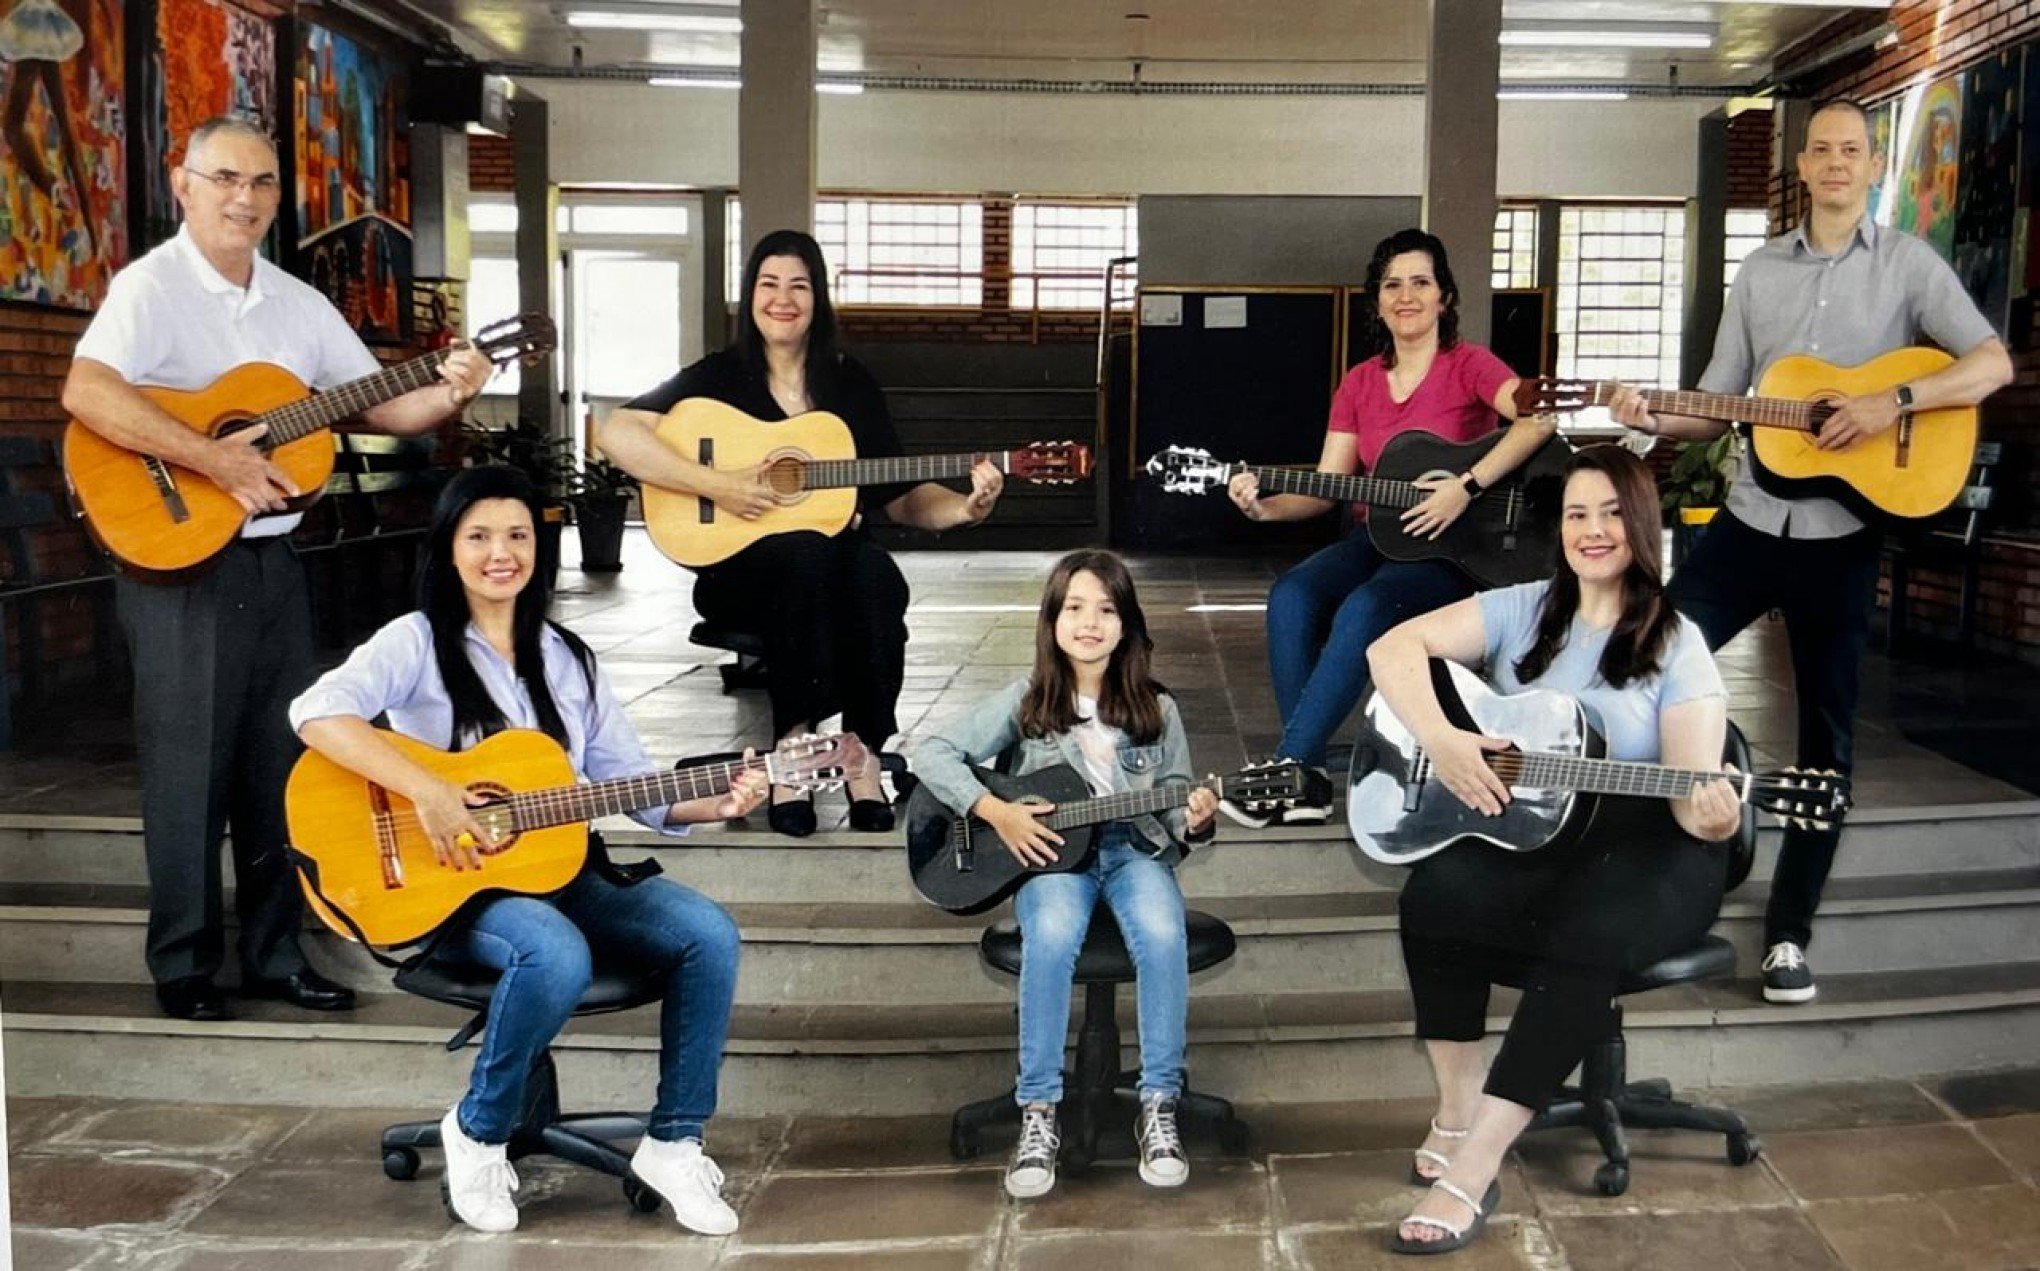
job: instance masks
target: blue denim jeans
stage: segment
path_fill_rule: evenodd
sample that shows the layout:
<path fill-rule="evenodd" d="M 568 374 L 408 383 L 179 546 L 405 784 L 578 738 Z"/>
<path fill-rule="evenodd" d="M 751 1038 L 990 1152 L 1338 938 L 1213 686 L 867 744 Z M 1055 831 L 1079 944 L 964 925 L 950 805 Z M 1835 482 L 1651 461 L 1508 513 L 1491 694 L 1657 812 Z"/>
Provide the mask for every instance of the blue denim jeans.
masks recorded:
<path fill-rule="evenodd" d="M 513 895 L 492 900 L 447 945 L 448 951 L 501 971 L 468 1092 L 458 1107 L 462 1130 L 480 1143 L 506 1143 L 517 1125 L 530 1066 L 565 1024 L 588 987 L 597 961 L 669 970 L 661 1017 L 660 1076 L 648 1133 L 658 1139 L 700 1138 L 716 1104 L 718 1075 L 735 987 L 740 938 L 735 923 L 719 905 L 689 888 L 660 877 L 623 887 L 590 869 L 549 899 Z"/>
<path fill-rule="evenodd" d="M 1020 1049 L 1016 1099 L 1020 1104 L 1060 1102 L 1075 964 L 1101 894 L 1117 921 L 1136 970 L 1142 1090 L 1177 1095 L 1184 1085 L 1188 975 L 1184 906 L 1173 869 L 1133 846 L 1140 841 L 1121 823 L 1100 827 L 1096 856 L 1085 870 L 1037 875 L 1021 887 L 1014 902 L 1023 948 L 1018 1000 Z"/>
<path fill-rule="evenodd" d="M 1271 679 L 1285 730 L 1276 755 L 1322 767 L 1328 742 L 1359 701 L 1368 681 L 1367 646 L 1400 622 L 1473 594 L 1474 586 L 1461 572 L 1440 561 L 1396 562 L 1382 556 L 1361 525 L 1341 541 L 1319 551 L 1279 577 L 1270 592 L 1266 616 Z"/>

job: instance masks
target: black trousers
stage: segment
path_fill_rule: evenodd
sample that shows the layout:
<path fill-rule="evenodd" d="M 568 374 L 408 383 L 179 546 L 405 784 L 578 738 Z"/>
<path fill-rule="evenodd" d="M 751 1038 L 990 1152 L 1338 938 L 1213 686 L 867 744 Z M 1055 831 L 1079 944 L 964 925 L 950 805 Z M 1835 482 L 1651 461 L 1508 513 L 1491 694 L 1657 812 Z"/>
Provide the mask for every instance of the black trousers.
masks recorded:
<path fill-rule="evenodd" d="M 759 634 L 766 644 L 767 680 L 776 737 L 842 712 L 844 730 L 855 734 L 875 753 L 898 730 L 895 709 L 904 679 L 908 586 L 891 555 L 857 529 L 831 537 L 812 532 L 781 533 L 763 539 L 721 564 L 699 572 L 694 594 L 696 608 L 708 620 Z"/>
<path fill-rule="evenodd" d="M 1471 1042 L 1483 1038 L 1491 983 L 1521 981 L 1525 987 L 1485 1086 L 1486 1093 L 1540 1111 L 1593 1045 L 1607 1035 L 1618 978 L 1696 944 L 1717 917 L 1728 871 L 1725 849 L 1683 835 L 1663 812 L 1664 831 L 1618 830 L 1566 847 L 1525 854 L 1482 843 L 1455 846 L 1416 864 L 1400 898 L 1400 931 L 1420 1039 Z M 1655 826 L 1648 814 L 1636 824 Z"/>
<path fill-rule="evenodd" d="M 1670 582 L 1668 594 L 1676 608 L 1700 627 L 1711 651 L 1720 648 L 1762 614 L 1777 608 L 1785 618 L 1798 702 L 1797 764 L 1816 769 L 1853 770 L 1854 718 L 1860 694 L 1861 666 L 1868 644 L 1878 576 L 1878 535 L 1869 528 L 1836 540 L 1779 539 L 1723 513 L 1707 528 Z M 1841 829 L 1817 830 L 1787 827 L 1765 917 L 1766 945 L 1783 941 L 1809 946 L 1813 919 L 1840 840 Z"/>
<path fill-rule="evenodd" d="M 306 965 L 295 938 L 303 920 L 298 885 L 285 848 L 284 786 L 302 747 L 288 725 L 287 706 L 313 679 L 309 600 L 303 569 L 287 540 L 237 540 L 208 572 L 194 582 L 164 585 L 116 578 L 117 609 L 131 647 L 150 905 L 146 950 L 148 968 L 157 982 L 218 973 L 225 952 L 220 844 L 230 825 L 234 861 L 243 974 L 267 979 L 291 975 Z"/>

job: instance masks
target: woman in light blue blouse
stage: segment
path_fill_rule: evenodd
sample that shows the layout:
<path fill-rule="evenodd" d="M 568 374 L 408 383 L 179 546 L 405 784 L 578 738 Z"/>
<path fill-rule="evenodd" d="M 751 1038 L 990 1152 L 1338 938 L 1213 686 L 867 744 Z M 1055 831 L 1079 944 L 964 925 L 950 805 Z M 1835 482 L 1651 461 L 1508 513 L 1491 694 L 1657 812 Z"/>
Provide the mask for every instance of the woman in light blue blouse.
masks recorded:
<path fill-rule="evenodd" d="M 1590 834 L 1577 844 L 1526 854 L 1465 842 L 1415 865 L 1400 901 L 1400 929 L 1419 1037 L 1424 1039 L 1440 1092 L 1438 1111 L 1411 1170 L 1433 1189 L 1403 1223 L 1392 1248 L 1399 1253 L 1441 1253 L 1473 1239 L 1499 1201 L 1498 1171 L 1509 1146 L 1598 1038 L 1605 1036 L 1619 975 L 1691 946 L 1715 920 L 1727 876 L 1724 841 L 1740 827 L 1740 806 L 1724 780 L 1670 802 L 1671 824 L 1647 842 Z M 1724 686 L 1698 629 L 1665 602 L 1660 561 L 1660 507 L 1651 476 L 1640 460 L 1617 446 L 1581 450 L 1569 464 L 1561 521 L 1562 558 L 1552 580 L 1491 591 L 1408 621 L 1375 642 L 1368 651 L 1375 685 L 1430 757 L 1442 782 L 1469 806 L 1494 816 L 1511 796 L 1483 755 L 1510 744 L 1453 726 L 1440 706 L 1426 666 L 1433 656 L 1481 666 L 1500 690 L 1555 689 L 1579 699 L 1599 715 L 1611 759 L 1719 771 L 1727 726 Z M 1492 966 L 1528 968 L 1524 991 L 1491 1071 L 1481 1054 Z"/>
<path fill-rule="evenodd" d="M 456 751 L 508 727 L 539 729 L 562 743 L 579 777 L 602 781 L 656 770 L 586 643 L 548 617 L 551 569 L 534 532 L 540 508 L 530 479 L 510 468 L 478 468 L 450 480 L 434 509 L 421 570 L 419 609 L 385 626 L 291 705 L 290 722 L 310 748 L 413 802 L 442 865 L 480 869 L 479 845 L 491 839 L 469 810 L 482 799 L 414 763 L 368 722 L 385 714 L 396 732 Z M 735 1231 L 738 1218 L 720 1196 L 721 1173 L 703 1150 L 734 991 L 738 944 L 736 924 L 714 901 L 667 879 L 629 880 L 593 852 L 590 866 L 552 897 L 498 896 L 468 907 L 441 936 L 441 948 L 500 971 L 468 1092 L 442 1121 L 449 1199 L 457 1217 L 481 1231 L 507 1231 L 517 1226 L 516 1179 L 505 1148 L 518 1122 L 529 1067 L 564 1025 L 589 984 L 598 953 L 668 970 L 656 1103 L 631 1167 L 638 1177 L 671 1204 L 682 1226 L 712 1236 Z M 684 834 L 687 823 L 739 817 L 763 800 L 763 776 L 745 772 L 723 797 L 697 799 L 635 814 L 652 829 Z"/>

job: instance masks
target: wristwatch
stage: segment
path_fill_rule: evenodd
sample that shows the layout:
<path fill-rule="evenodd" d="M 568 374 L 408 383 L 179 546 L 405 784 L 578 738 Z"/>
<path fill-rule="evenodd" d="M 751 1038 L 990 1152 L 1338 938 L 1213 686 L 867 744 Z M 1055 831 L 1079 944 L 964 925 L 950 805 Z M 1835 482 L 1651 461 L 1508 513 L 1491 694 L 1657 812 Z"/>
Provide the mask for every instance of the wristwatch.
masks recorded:
<path fill-rule="evenodd" d="M 1485 488 L 1480 482 L 1473 472 L 1469 470 L 1461 475 L 1460 484 L 1470 499 L 1477 498 L 1483 493 Z"/>
<path fill-rule="evenodd" d="M 1913 392 L 1909 384 L 1899 384 L 1894 391 L 1899 411 L 1903 414 L 1911 414 L 1914 409 L 1914 397 Z"/>

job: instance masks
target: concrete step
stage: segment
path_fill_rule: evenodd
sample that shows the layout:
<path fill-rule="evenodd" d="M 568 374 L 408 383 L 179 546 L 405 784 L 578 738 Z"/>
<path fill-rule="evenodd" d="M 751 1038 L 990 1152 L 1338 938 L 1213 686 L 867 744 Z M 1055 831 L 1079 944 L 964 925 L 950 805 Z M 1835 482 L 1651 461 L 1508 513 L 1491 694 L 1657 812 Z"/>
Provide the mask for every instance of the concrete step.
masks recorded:
<path fill-rule="evenodd" d="M 901 1004 L 998 1001 L 1008 996 L 1011 982 L 982 968 L 975 944 L 991 915 L 962 920 L 917 903 L 732 903 L 745 942 L 737 1000 L 760 1005 L 878 999 Z M 2023 870 L 1837 879 L 1830 885 L 1818 927 L 1817 966 L 1824 974 L 1907 970 L 2040 961 L 2040 868 Z M 1403 988 L 1394 892 L 1354 888 L 1315 896 L 1200 897 L 1192 902 L 1229 922 L 1240 942 L 1235 959 L 1199 978 L 1215 991 L 1262 994 Z M 0 884 L 0 980 L 147 983 L 142 954 L 147 892 L 137 885 Z M 360 949 L 308 922 L 308 945 L 321 968 L 364 993 L 389 992 L 388 973 Z M 1755 884 L 1728 899 L 1719 928 L 1737 947 L 1746 970 L 1762 961 L 1763 888 Z"/>
<path fill-rule="evenodd" d="M 445 1107 L 463 1086 L 472 1057 L 446 1054 L 440 1044 L 460 1021 L 459 1012 L 414 998 L 379 996 L 346 1015 L 309 1015 L 269 1003 L 246 1003 L 244 1019 L 203 1026 L 161 1019 L 143 986 L 22 982 L 4 988 L 6 1064 L 11 1095 L 81 1095 L 190 1100 L 232 1091 L 237 1102 Z M 1691 1088 L 1762 1084 L 1787 1071 L 1850 1081 L 2026 1064 L 2040 1044 L 2040 963 L 1921 972 L 1823 976 L 1821 999 L 1803 1007 L 1765 1007 L 1748 981 L 1683 987 L 1627 999 L 1630 1072 Z M 723 1073 L 722 1110 L 733 1115 L 796 1114 L 881 1115 L 941 1112 L 1010 1085 L 1015 1046 L 1010 1004 L 914 1006 L 845 1001 L 804 1007 L 740 1007 L 734 1014 Z M 1242 1101 L 1267 1103 L 1420 1096 L 1432 1090 L 1402 992 L 1264 995 L 1197 993 L 1191 1002 L 1192 1085 Z M 569 1106 L 643 1106 L 655 1079 L 657 1012 L 642 1010 L 577 1022 L 555 1043 Z M 1502 1028 L 1512 998 L 1498 991 L 1489 1027 Z M 1131 993 L 1121 993 L 1120 1012 L 1132 1043 Z"/>

